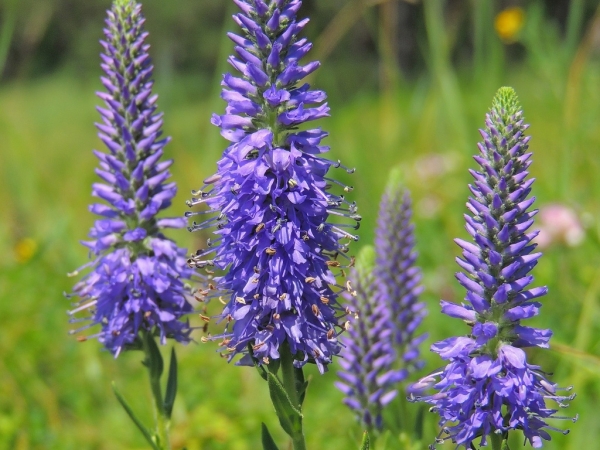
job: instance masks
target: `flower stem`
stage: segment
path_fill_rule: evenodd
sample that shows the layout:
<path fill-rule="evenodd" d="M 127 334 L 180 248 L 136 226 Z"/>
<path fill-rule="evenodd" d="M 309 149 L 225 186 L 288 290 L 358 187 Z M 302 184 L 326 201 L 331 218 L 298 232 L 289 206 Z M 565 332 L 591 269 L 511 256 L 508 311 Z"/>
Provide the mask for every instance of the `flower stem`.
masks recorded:
<path fill-rule="evenodd" d="M 306 450 L 306 446 L 304 438 L 303 433 L 300 433 L 292 438 L 292 441 L 294 450 Z"/>
<path fill-rule="evenodd" d="M 163 366 L 162 358 L 151 333 L 145 331 L 143 339 L 143 345 L 145 357 L 144 363 L 148 370 L 150 384 L 152 395 L 154 399 L 155 436 L 156 442 L 161 450 L 171 450 L 169 435 L 170 422 L 165 410 L 160 382 Z"/>
<path fill-rule="evenodd" d="M 283 385 L 294 406 L 298 408 L 300 407 L 299 403 L 298 394 L 296 388 L 296 380 L 293 363 L 293 357 L 288 345 L 282 346 L 281 355 L 281 363 L 280 367 L 282 372 Z"/>
<path fill-rule="evenodd" d="M 503 436 L 495 433 L 490 433 L 491 449 L 494 450 L 502 450 Z"/>
<path fill-rule="evenodd" d="M 283 385 L 285 390 L 293 404 L 297 409 L 301 411 L 301 406 L 299 398 L 299 394 L 297 388 L 298 384 L 297 382 L 295 369 L 293 363 L 293 355 L 292 355 L 288 345 L 283 345 L 280 352 L 281 357 L 280 362 L 280 367 L 283 380 Z M 291 436 L 294 450 L 306 450 L 306 445 L 302 429 Z"/>

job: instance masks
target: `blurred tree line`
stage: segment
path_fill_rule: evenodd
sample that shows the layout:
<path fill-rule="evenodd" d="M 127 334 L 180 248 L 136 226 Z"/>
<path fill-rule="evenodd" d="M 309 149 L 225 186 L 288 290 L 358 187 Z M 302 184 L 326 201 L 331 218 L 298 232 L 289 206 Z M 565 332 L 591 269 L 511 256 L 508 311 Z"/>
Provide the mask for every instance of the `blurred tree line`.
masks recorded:
<path fill-rule="evenodd" d="M 306 35 L 316 44 L 315 59 L 327 57 L 335 62 L 340 71 L 353 66 L 361 85 L 376 85 L 395 75 L 385 72 L 385 67 L 399 68 L 402 76 L 416 76 L 427 67 L 428 39 L 424 17 L 424 2 L 442 2 L 444 19 L 450 31 L 453 62 L 460 64 L 472 58 L 474 36 L 477 32 L 477 10 L 487 9 L 491 19 L 504 9 L 517 6 L 526 7 L 535 0 L 305 0 L 301 15 L 311 17 L 311 25 L 306 28 Z M 0 80 L 25 79 L 47 74 L 66 66 L 75 70 L 79 76 L 86 78 L 98 74 L 99 41 L 106 8 L 110 7 L 110 0 L 0 0 Z M 220 55 L 229 49 L 224 42 L 224 31 L 236 28 L 229 16 L 236 10 L 232 2 L 224 0 L 142 0 L 158 75 L 181 73 L 192 73 L 209 76 L 220 66 Z M 542 3 L 549 26 L 554 27 L 567 39 L 579 40 L 587 21 L 591 19 L 598 4 L 597 0 L 536 0 Z M 517 44 L 510 48 L 509 57 L 519 59 L 525 51 Z M 580 23 L 569 28 L 569 20 Z M 386 62 L 382 73 L 381 61 Z M 494 28 L 491 23 L 484 27 Z"/>

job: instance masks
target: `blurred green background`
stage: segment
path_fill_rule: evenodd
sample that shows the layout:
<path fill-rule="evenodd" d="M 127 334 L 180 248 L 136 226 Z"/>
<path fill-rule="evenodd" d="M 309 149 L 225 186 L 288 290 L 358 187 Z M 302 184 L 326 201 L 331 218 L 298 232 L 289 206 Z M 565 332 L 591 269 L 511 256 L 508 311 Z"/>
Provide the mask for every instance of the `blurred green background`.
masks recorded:
<path fill-rule="evenodd" d="M 355 252 L 372 241 L 378 203 L 390 167 L 399 167 L 413 195 L 418 244 L 429 314 L 423 326 L 431 334 L 427 343 L 467 331 L 467 327 L 439 314 L 439 298 L 459 302 L 464 294 L 453 278 L 458 250 L 451 239 L 466 236 L 462 220 L 478 134 L 496 88 L 511 84 L 519 93 L 532 136 L 534 193 L 543 212 L 537 226 L 546 230 L 545 253 L 534 273 L 537 284 L 550 286 L 541 315 L 530 323 L 555 330 L 551 351 L 531 351 L 530 356 L 564 386 L 575 384 L 578 397 L 564 414 L 581 416 L 578 423 L 556 422 L 556 427 L 573 429 L 567 438 L 555 432 L 548 449 L 595 448 L 600 440 L 600 423 L 596 412 L 600 391 L 600 232 L 599 173 L 600 165 L 600 11 L 597 0 L 545 1 L 426 0 L 419 2 L 372 0 L 306 0 L 300 14 L 312 17 L 306 32 L 315 44 L 311 57 L 324 63 L 310 82 L 329 93 L 332 116 L 319 124 L 330 132 L 331 157 L 358 168 L 355 175 L 343 179 L 356 187 L 353 195 L 364 218 Z M 113 379 L 135 408 L 150 422 L 148 385 L 140 354 L 128 353 L 115 360 L 94 341 L 79 344 L 69 333 L 66 311 L 71 305 L 61 294 L 75 283 L 65 275 L 87 261 L 87 250 L 79 244 L 95 219 L 87 210 L 97 162 L 90 150 L 101 147 L 94 128 L 99 82 L 98 43 L 108 0 L 1 0 L 0 5 L 0 371 L 0 449 L 143 449 L 144 443 L 112 395 L 110 383 Z M 188 193 L 211 174 L 226 143 L 209 123 L 210 113 L 224 110 L 218 86 L 231 45 L 223 35 L 234 28 L 231 2 L 220 0 L 148 0 L 143 2 L 155 66 L 160 108 L 165 111 L 165 132 L 174 138 L 165 151 L 176 160 L 172 172 L 180 190 L 170 214 L 183 214 Z M 175 405 L 173 431 L 174 449 L 258 449 L 261 420 L 267 423 L 280 443 L 285 441 L 269 402 L 266 387 L 253 369 L 230 366 L 217 355 L 215 344 L 195 344 L 177 348 L 180 364 L 180 393 Z M 312 380 L 305 406 L 305 428 L 310 449 L 355 449 L 361 432 L 334 385 L 336 365 L 324 377 L 309 367 Z M 196 250 L 202 238 L 182 230 L 170 234 L 180 245 Z M 434 441 L 436 416 L 427 414 L 424 444 Z M 420 376 L 438 367 L 442 362 L 424 347 L 427 365 Z M 386 448 L 404 448 L 391 438 Z M 405 408 L 415 415 L 416 404 Z"/>

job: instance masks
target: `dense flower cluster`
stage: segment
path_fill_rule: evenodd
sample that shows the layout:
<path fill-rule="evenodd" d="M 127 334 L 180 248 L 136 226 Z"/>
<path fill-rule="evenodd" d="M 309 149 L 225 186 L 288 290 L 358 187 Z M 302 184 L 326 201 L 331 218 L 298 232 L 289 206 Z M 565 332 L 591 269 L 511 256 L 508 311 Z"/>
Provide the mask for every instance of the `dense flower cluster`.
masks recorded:
<path fill-rule="evenodd" d="M 468 336 L 450 338 L 432 345 L 432 350 L 449 362 L 447 366 L 417 383 L 416 388 L 434 387 L 439 393 L 417 399 L 427 402 L 441 417 L 439 424 L 442 430 L 438 442 L 446 438 L 469 449 L 476 438 L 481 437 L 481 445 L 485 446 L 491 433 L 504 437 L 509 430 L 520 429 L 533 447 L 541 447 L 543 439 L 549 440 L 547 419 L 554 418 L 557 411 L 546 406 L 547 400 L 552 400 L 562 407 L 575 396 L 558 395 L 559 390 L 539 367 L 528 363 L 524 347 L 547 347 L 552 331 L 523 326 L 520 321 L 538 315 L 541 304 L 534 300 L 546 294 L 547 287 L 527 288 L 533 281 L 532 270 L 541 255 L 533 252 L 537 245 L 531 243 L 537 232 L 528 232 L 537 211 L 530 210 L 535 198 L 529 196 L 534 179 L 528 178 L 531 154 L 528 150 L 529 139 L 524 133 L 527 128 L 515 92 L 510 88 L 500 88 L 486 120 L 486 129 L 481 131 L 483 142 L 479 144 L 480 155 L 474 157 L 482 171 L 470 171 L 476 181 L 469 187 L 473 195 L 467 204 L 472 215 L 465 215 L 467 229 L 474 242 L 455 240 L 464 252 L 457 262 L 463 270 L 456 275 L 459 282 L 467 291 L 465 304 L 459 305 L 442 301 L 442 312 L 452 317 L 463 319 L 472 329 Z"/>
<path fill-rule="evenodd" d="M 404 369 L 404 379 L 411 371 L 423 367 L 423 361 L 419 359 L 420 353 L 419 346 L 426 339 L 427 334 L 415 335 L 426 313 L 425 304 L 418 301 L 423 288 L 420 284 L 422 271 L 415 265 L 417 254 L 415 250 L 414 226 L 411 221 L 412 211 L 409 191 L 402 191 L 399 185 L 391 183 L 382 197 L 376 230 L 375 247 L 376 253 L 375 278 L 378 301 L 387 304 L 394 331 L 393 336 L 394 344 L 400 360 L 398 367 Z"/>
<path fill-rule="evenodd" d="M 145 41 L 148 35 L 143 29 L 144 20 L 140 5 L 130 0 L 116 1 L 107 15 L 101 67 L 106 74 L 101 79 L 106 91 L 97 94 L 106 103 L 106 108 L 98 108 L 103 121 L 97 124 L 100 138 L 108 148 L 109 153 L 95 152 L 101 167 L 95 171 L 105 182 L 93 184 L 93 195 L 107 202 L 91 204 L 90 211 L 100 216 L 90 231 L 91 241 L 84 243 L 96 258 L 86 266 L 92 269 L 74 288 L 74 294 L 81 299 L 70 314 L 89 310 L 90 317 L 71 318 L 71 322 L 90 321 L 75 333 L 100 323 L 102 329 L 95 335 L 115 356 L 135 342 L 141 330 L 159 333 L 162 343 L 169 337 L 184 342 L 189 341 L 190 325 L 178 319 L 193 310 L 186 299 L 188 292 L 182 280 L 189 279 L 194 273 L 186 264 L 185 250 L 178 247 L 160 232 L 165 228 L 179 228 L 187 226 L 185 218 L 156 218 L 158 213 L 169 206 L 176 193 L 175 182 L 168 183 L 170 160 L 160 161 L 168 139 L 161 137 L 162 115 L 156 112 L 157 95 L 152 95 L 152 66 Z"/>
<path fill-rule="evenodd" d="M 224 115 L 214 115 L 212 122 L 231 143 L 219 161 L 217 173 L 205 180 L 205 185 L 190 202 L 190 206 L 205 202 L 217 216 L 192 226 L 192 230 L 217 227 L 218 238 L 190 259 L 192 267 L 214 266 L 229 271 L 215 282 L 220 296 L 225 291 L 229 299 L 220 317 L 227 322 L 223 343 L 232 357 L 252 347 L 252 354 L 262 363 L 279 357 L 279 347 L 287 340 L 297 366 L 313 360 L 322 372 L 340 350 L 336 327 L 342 313 L 337 301 L 336 279 L 330 269 L 343 266 L 336 258 L 348 251 L 348 242 L 358 238 L 345 230 L 346 224 L 333 224 L 331 217 L 360 220 L 355 206 L 343 197 L 329 192 L 332 185 L 340 185 L 347 193 L 351 188 L 327 177 L 330 167 L 341 167 L 340 163 L 321 158 L 320 154 L 329 150 L 320 143 L 327 134 L 320 129 L 298 130 L 301 124 L 329 115 L 325 92 L 310 89 L 308 84 L 299 85 L 299 81 L 319 67 L 318 61 L 301 66 L 300 61 L 311 48 L 311 44 L 298 36 L 309 20 L 296 21 L 296 14 L 302 2 L 298 0 L 233 0 L 242 11 L 233 17 L 243 32 L 242 36 L 230 33 L 237 55 L 228 59 L 240 76 L 224 75 L 222 96 L 228 105 Z"/>

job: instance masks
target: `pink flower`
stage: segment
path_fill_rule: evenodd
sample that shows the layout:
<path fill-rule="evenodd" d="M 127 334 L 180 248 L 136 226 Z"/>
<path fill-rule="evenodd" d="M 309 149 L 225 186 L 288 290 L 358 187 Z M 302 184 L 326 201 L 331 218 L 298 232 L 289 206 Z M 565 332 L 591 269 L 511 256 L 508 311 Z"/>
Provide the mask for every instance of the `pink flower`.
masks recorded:
<path fill-rule="evenodd" d="M 583 227 L 577 215 L 573 209 L 563 204 L 551 204 L 540 208 L 539 219 L 539 226 L 540 232 L 535 241 L 542 248 L 546 248 L 553 244 L 561 243 L 571 247 L 577 246 L 583 241 L 585 234 Z"/>

